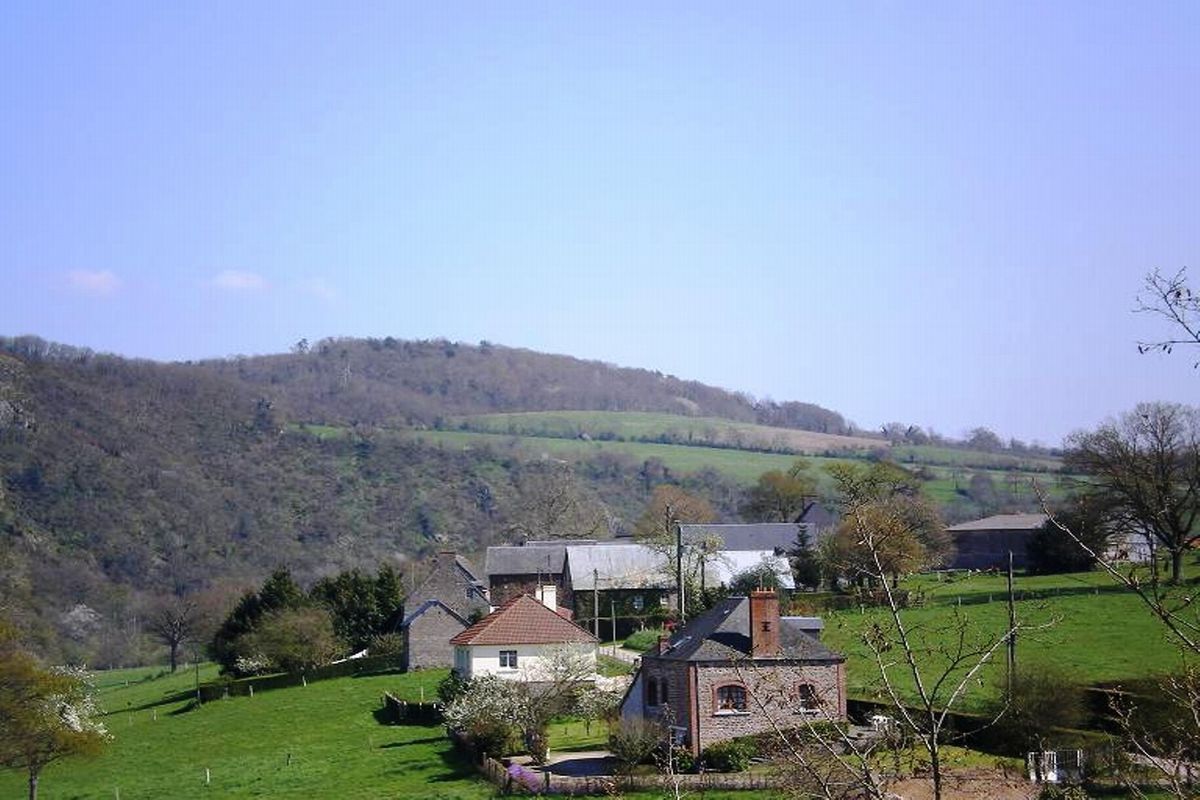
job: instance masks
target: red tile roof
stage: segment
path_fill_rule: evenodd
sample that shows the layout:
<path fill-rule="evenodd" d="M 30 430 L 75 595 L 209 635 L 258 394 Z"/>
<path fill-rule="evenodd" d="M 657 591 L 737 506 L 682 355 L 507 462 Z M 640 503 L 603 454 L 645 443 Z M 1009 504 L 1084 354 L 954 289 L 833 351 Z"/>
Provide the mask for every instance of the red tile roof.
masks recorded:
<path fill-rule="evenodd" d="M 592 634 L 547 607 L 529 595 L 521 595 L 509 601 L 450 640 L 450 644 L 463 645 L 551 644 L 566 643 L 592 643 L 598 641 Z"/>

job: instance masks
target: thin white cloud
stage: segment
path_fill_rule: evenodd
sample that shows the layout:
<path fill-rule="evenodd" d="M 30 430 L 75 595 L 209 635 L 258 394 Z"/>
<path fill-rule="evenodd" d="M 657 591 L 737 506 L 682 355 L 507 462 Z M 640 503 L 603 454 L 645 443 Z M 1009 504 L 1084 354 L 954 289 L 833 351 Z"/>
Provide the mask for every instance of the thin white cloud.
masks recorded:
<path fill-rule="evenodd" d="M 97 296 L 110 296 L 116 291 L 120 284 L 118 277 L 110 270 L 91 271 L 87 270 L 70 270 L 67 275 L 68 284 L 72 289 L 81 293 Z"/>
<path fill-rule="evenodd" d="M 329 284 L 324 279 L 315 277 L 302 279 L 295 284 L 295 288 L 300 292 L 324 301 L 331 301 L 337 298 L 338 294 L 337 290 Z"/>
<path fill-rule="evenodd" d="M 221 289 L 235 291 L 257 291 L 267 288 L 267 281 L 261 276 L 255 273 L 235 270 L 223 270 L 213 278 L 212 285 Z"/>

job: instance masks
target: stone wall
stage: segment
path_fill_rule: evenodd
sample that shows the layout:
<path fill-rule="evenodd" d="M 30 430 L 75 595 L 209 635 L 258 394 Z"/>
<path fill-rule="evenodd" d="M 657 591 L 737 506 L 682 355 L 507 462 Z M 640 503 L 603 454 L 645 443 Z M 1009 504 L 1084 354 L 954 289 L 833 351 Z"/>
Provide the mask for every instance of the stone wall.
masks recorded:
<path fill-rule="evenodd" d="M 552 575 L 543 574 L 505 575 L 490 575 L 489 583 L 491 604 L 497 607 L 522 594 L 527 594 L 537 598 L 539 581 L 547 585 L 552 583 L 556 586 L 557 594 L 556 601 L 559 607 L 573 609 L 574 597 L 562 574 Z"/>
<path fill-rule="evenodd" d="M 688 701 L 688 680 L 689 664 L 682 662 L 644 657 L 641 668 L 642 678 L 643 706 L 647 709 L 647 716 L 655 716 L 668 724 L 689 728 L 691 707 Z M 655 705 L 650 703 L 649 693 L 651 680 L 653 680 L 656 693 L 660 692 L 661 683 L 666 679 L 668 690 L 668 703 Z"/>
<path fill-rule="evenodd" d="M 416 669 L 434 667 L 452 667 L 454 662 L 454 647 L 448 642 L 452 637 L 464 630 L 465 626 L 440 606 L 432 605 L 405 628 L 405 669 Z"/>
<path fill-rule="evenodd" d="M 811 720 L 826 719 L 841 720 L 845 718 L 845 687 L 844 664 L 803 665 L 794 663 L 765 664 L 748 662 L 744 665 L 698 665 L 696 677 L 696 691 L 699 702 L 696 724 L 697 736 L 692 749 L 698 753 L 713 743 L 731 738 L 759 733 L 773 729 L 772 718 L 780 728 L 798 727 Z M 720 712 L 716 703 L 716 688 L 728 684 L 741 684 L 748 690 L 746 712 Z M 802 712 L 797 690 L 803 683 L 812 686 L 819 710 Z"/>

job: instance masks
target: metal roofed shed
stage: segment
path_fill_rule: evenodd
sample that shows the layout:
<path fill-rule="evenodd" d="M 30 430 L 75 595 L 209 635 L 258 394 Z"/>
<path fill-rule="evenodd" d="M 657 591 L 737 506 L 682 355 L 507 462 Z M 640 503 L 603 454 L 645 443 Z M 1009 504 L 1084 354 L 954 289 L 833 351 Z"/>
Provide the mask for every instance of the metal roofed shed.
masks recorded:
<path fill-rule="evenodd" d="M 577 591 L 656 588 L 669 589 L 675 585 L 675 576 L 666 570 L 667 561 L 662 554 L 644 545 L 636 544 L 607 544 L 600 546 L 567 546 L 567 561 L 573 588 Z"/>

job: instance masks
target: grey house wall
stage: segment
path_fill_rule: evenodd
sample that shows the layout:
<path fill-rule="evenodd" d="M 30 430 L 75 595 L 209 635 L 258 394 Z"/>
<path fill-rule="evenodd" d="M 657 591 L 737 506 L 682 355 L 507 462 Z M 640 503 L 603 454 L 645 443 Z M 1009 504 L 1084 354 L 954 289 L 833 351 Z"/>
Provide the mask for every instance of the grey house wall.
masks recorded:
<path fill-rule="evenodd" d="M 408 670 L 435 667 L 453 667 L 454 647 L 448 643 L 451 638 L 464 630 L 466 626 L 443 608 L 437 605 L 430 605 L 425 611 L 414 618 L 403 630 L 405 641 L 403 669 Z"/>
<path fill-rule="evenodd" d="M 436 555 L 433 570 L 427 578 L 409 597 L 410 609 L 429 599 L 437 599 L 465 618 L 470 619 L 473 613 L 485 615 L 490 611 L 489 606 L 482 594 L 482 584 L 477 583 L 474 575 L 469 575 L 460 564 L 461 558 L 452 553 L 444 552 Z"/>

